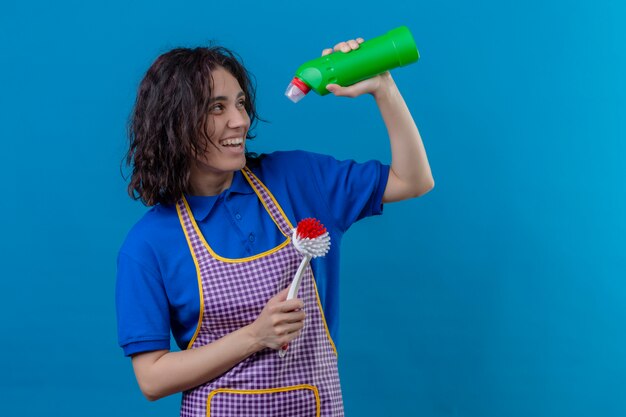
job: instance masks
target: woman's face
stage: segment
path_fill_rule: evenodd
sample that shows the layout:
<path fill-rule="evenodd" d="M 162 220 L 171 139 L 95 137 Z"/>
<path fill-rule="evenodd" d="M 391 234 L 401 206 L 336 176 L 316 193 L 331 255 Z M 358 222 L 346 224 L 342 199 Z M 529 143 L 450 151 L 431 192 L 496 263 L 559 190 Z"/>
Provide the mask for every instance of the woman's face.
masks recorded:
<path fill-rule="evenodd" d="M 245 109 L 246 97 L 235 77 L 221 66 L 212 71 L 213 82 L 206 128 L 210 139 L 215 146 L 208 145 L 206 153 L 197 155 L 196 164 L 198 169 L 204 174 L 214 174 L 221 175 L 228 174 L 243 168 L 246 162 L 245 153 L 245 142 L 247 133 L 250 126 L 250 119 Z"/>

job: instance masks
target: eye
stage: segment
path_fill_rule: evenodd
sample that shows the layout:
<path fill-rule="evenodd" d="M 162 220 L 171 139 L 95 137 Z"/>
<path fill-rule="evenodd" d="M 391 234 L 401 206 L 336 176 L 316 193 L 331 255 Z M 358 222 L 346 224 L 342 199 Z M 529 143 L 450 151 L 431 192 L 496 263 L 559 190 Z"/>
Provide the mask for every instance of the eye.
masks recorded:
<path fill-rule="evenodd" d="M 212 113 L 219 113 L 223 111 L 224 110 L 224 106 L 223 105 L 218 103 L 210 107 L 209 111 Z"/>
<path fill-rule="evenodd" d="M 246 101 L 243 97 L 242 99 L 238 100 L 237 104 L 240 108 L 244 108 L 246 103 Z"/>

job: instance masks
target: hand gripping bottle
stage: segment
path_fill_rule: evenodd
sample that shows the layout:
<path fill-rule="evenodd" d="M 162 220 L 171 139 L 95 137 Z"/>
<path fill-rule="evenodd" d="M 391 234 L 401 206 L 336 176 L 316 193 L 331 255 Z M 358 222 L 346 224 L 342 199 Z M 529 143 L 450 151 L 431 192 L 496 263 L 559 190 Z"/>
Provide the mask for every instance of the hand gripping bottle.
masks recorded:
<path fill-rule="evenodd" d="M 296 104 L 311 90 L 323 96 L 329 93 L 325 86 L 329 84 L 338 84 L 342 86 L 348 86 L 377 75 L 391 69 L 416 62 L 419 58 L 419 54 L 410 31 L 404 25 L 390 31 L 386 34 L 363 42 L 358 49 L 345 53 L 338 51 L 307 62 L 298 68 L 293 79 L 286 90 L 285 95 Z"/>

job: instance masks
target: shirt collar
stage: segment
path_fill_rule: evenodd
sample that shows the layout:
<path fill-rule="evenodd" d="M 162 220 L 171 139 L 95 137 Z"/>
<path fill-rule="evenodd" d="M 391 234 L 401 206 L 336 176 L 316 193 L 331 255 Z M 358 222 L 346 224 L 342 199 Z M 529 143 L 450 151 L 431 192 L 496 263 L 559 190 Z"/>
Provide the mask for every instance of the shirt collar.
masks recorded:
<path fill-rule="evenodd" d="M 190 207 L 195 220 L 202 221 L 209 215 L 211 211 L 218 201 L 229 200 L 231 194 L 251 194 L 255 192 L 240 171 L 235 171 L 233 177 L 231 186 L 220 194 L 215 196 L 194 196 L 186 194 L 185 196 Z"/>

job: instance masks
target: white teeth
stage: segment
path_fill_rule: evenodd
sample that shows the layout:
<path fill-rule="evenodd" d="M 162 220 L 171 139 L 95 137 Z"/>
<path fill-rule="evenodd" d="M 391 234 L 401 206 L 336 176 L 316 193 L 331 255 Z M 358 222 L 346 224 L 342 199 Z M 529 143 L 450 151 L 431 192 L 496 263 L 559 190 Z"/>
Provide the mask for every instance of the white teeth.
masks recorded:
<path fill-rule="evenodd" d="M 231 138 L 233 139 L 228 139 L 221 141 L 221 145 L 226 146 L 235 146 L 240 145 L 243 143 L 243 139 L 241 138 Z"/>

